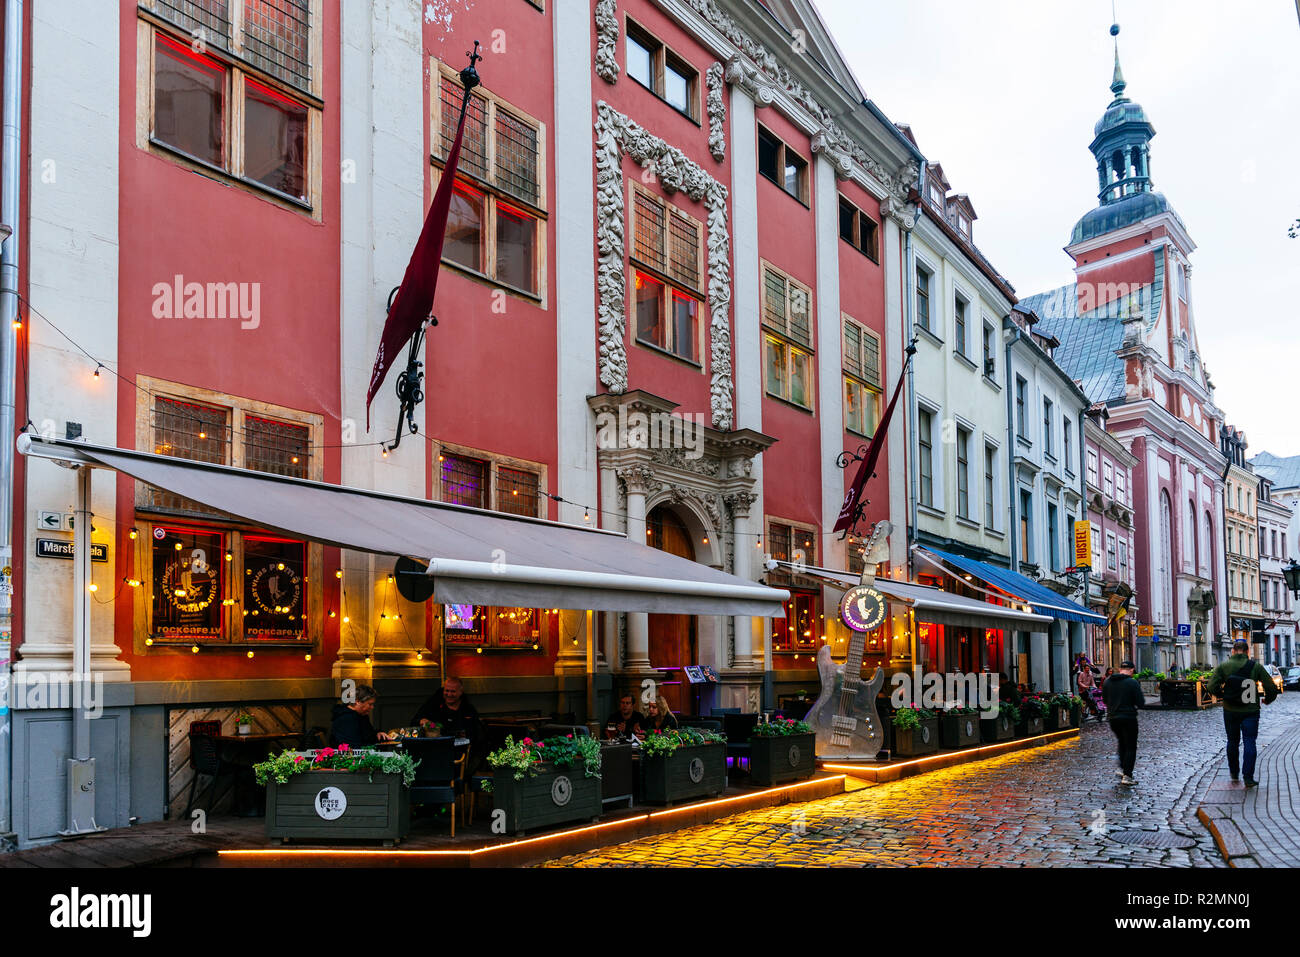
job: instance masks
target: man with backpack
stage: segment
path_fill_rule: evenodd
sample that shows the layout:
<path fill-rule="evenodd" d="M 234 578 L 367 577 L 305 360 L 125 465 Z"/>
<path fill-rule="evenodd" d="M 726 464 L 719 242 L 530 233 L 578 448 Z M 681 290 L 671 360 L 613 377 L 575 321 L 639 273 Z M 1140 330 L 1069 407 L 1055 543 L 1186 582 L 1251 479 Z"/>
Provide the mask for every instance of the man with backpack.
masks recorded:
<path fill-rule="evenodd" d="M 1246 788 L 1256 787 L 1258 783 L 1254 778 L 1256 759 L 1256 742 L 1260 715 L 1259 688 L 1263 689 L 1264 703 L 1271 704 L 1278 695 L 1278 690 L 1267 671 L 1249 658 L 1249 644 L 1243 637 L 1234 640 L 1232 656 L 1215 669 L 1208 688 L 1210 695 L 1223 698 L 1223 714 L 1227 740 L 1227 757 L 1231 780 L 1237 781 L 1239 776 L 1239 746 L 1244 737 L 1243 759 L 1240 766 Z"/>
<path fill-rule="evenodd" d="M 1120 663 L 1120 671 L 1107 678 L 1102 687 L 1102 694 L 1111 729 L 1116 738 L 1121 784 L 1134 786 L 1137 782 L 1133 775 L 1136 759 L 1138 732 L 1138 710 L 1144 707 L 1145 699 L 1139 683 L 1132 677 L 1135 667 L 1132 661 L 1125 660 Z"/>

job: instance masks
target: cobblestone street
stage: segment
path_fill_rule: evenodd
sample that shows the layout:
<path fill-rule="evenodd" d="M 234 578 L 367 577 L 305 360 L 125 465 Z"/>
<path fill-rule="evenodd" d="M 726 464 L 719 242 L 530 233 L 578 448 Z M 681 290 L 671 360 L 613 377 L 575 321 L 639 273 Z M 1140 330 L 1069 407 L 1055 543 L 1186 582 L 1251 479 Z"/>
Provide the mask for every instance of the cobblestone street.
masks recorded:
<path fill-rule="evenodd" d="M 546 866 L 914 866 L 1226 867 L 1208 830 L 1196 819 L 1197 795 L 1223 765 L 1225 742 L 1220 708 L 1196 712 L 1148 711 L 1141 713 L 1136 788 L 1120 787 L 1115 770 L 1114 739 L 1106 725 L 1088 721 L 1077 740 L 866 788 L 825 800 L 745 813 L 712 824 L 551 861 Z M 1293 736 L 1300 725 L 1300 694 L 1290 693 L 1264 711 L 1259 739 L 1262 775 L 1266 750 L 1274 739 Z M 1187 847 L 1164 847 L 1127 843 L 1137 831 L 1156 832 Z M 1259 795 L 1262 802 L 1272 789 L 1289 783 L 1262 778 Z"/>

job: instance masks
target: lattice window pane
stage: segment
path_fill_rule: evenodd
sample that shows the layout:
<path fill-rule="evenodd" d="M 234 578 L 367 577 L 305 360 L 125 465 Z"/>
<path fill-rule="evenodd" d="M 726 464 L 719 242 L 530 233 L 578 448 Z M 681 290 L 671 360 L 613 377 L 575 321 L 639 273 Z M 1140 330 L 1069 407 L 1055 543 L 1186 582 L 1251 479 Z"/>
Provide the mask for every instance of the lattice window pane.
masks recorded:
<path fill-rule="evenodd" d="M 244 53 L 249 62 L 261 70 L 296 88 L 309 91 L 311 86 L 311 73 L 309 47 L 310 13 L 308 0 L 243 0 Z"/>
<path fill-rule="evenodd" d="M 309 474 L 310 448 L 310 432 L 307 426 L 270 420 L 249 415 L 244 419 L 245 443 L 245 466 L 250 469 L 299 478 L 307 478 Z"/>
<path fill-rule="evenodd" d="M 489 175 L 489 166 L 487 154 L 487 103 L 483 97 L 471 95 L 469 103 L 464 136 L 459 163 L 459 169 L 486 181 Z M 443 76 L 441 86 L 441 105 L 440 154 L 443 158 L 447 157 L 454 141 L 464 92 L 458 80 Z"/>
<path fill-rule="evenodd" d="M 225 465 L 229 463 L 231 438 L 227 410 L 197 403 L 156 396 L 154 402 L 154 453 L 215 464 Z M 150 486 L 145 506 L 150 508 L 207 515 L 218 514 L 214 510 L 176 494 Z"/>
<path fill-rule="evenodd" d="M 662 273 L 667 273 L 664 237 L 664 223 L 665 211 L 662 204 L 652 197 L 637 190 L 633 192 L 634 198 L 634 240 L 633 255 L 637 260 Z"/>
<path fill-rule="evenodd" d="M 497 469 L 497 511 L 533 517 L 538 515 L 539 477 L 534 472 L 502 467 Z"/>
<path fill-rule="evenodd" d="M 790 526 L 777 523 L 772 523 L 770 527 L 769 542 L 769 552 L 774 560 L 781 561 L 790 561 L 792 530 Z"/>
<path fill-rule="evenodd" d="M 879 341 L 873 336 L 863 332 L 862 339 L 862 377 L 876 387 L 880 387 Z"/>
<path fill-rule="evenodd" d="M 540 195 L 538 133 L 536 129 L 521 119 L 498 107 L 496 112 L 495 145 L 496 183 L 503 190 L 533 205 L 538 205 Z"/>
<path fill-rule="evenodd" d="M 669 277 L 695 290 L 700 290 L 700 270 L 699 266 L 700 232 L 696 223 L 676 213 L 669 215 L 668 226 Z"/>
<path fill-rule="evenodd" d="M 789 292 L 789 335 L 796 341 L 805 345 L 811 345 L 809 297 L 808 291 L 792 283 Z"/>
<path fill-rule="evenodd" d="M 765 299 L 763 319 L 764 324 L 778 331 L 785 332 L 786 328 L 786 284 L 784 279 L 777 273 L 767 269 L 764 276 L 765 292 Z"/>
<path fill-rule="evenodd" d="M 446 503 L 465 505 L 480 508 L 486 507 L 487 482 L 487 462 L 451 454 L 443 454 L 441 464 L 441 500 Z"/>
<path fill-rule="evenodd" d="M 861 350 L 861 335 L 856 325 L 846 321 L 843 326 L 844 334 L 844 369 L 851 374 L 862 376 L 862 366 L 860 354 Z"/>
<path fill-rule="evenodd" d="M 229 0 L 154 0 L 152 7 L 157 15 L 179 27 L 193 39 L 197 39 L 212 47 L 228 51 L 230 46 Z"/>

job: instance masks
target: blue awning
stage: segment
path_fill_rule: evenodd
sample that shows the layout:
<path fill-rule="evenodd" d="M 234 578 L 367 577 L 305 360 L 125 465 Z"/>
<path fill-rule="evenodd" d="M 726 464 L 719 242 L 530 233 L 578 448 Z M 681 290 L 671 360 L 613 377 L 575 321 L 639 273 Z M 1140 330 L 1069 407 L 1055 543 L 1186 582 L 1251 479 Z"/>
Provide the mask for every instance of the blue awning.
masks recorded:
<path fill-rule="evenodd" d="M 1065 620 L 1104 625 L 1108 620 L 1105 616 L 1091 611 L 1037 582 L 1016 572 L 973 559 L 932 548 L 925 548 L 928 552 L 947 563 L 1029 604 L 1037 613 Z"/>

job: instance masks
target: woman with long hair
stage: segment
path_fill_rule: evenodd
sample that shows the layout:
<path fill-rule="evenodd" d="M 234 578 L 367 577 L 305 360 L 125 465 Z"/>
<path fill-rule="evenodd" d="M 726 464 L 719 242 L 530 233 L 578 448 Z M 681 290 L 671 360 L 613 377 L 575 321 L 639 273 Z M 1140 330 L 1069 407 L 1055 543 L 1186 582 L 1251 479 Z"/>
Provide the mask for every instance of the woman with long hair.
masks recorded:
<path fill-rule="evenodd" d="M 646 712 L 644 724 L 644 730 L 648 734 L 677 728 L 677 719 L 671 710 L 665 697 L 659 694 L 646 702 Z"/>

